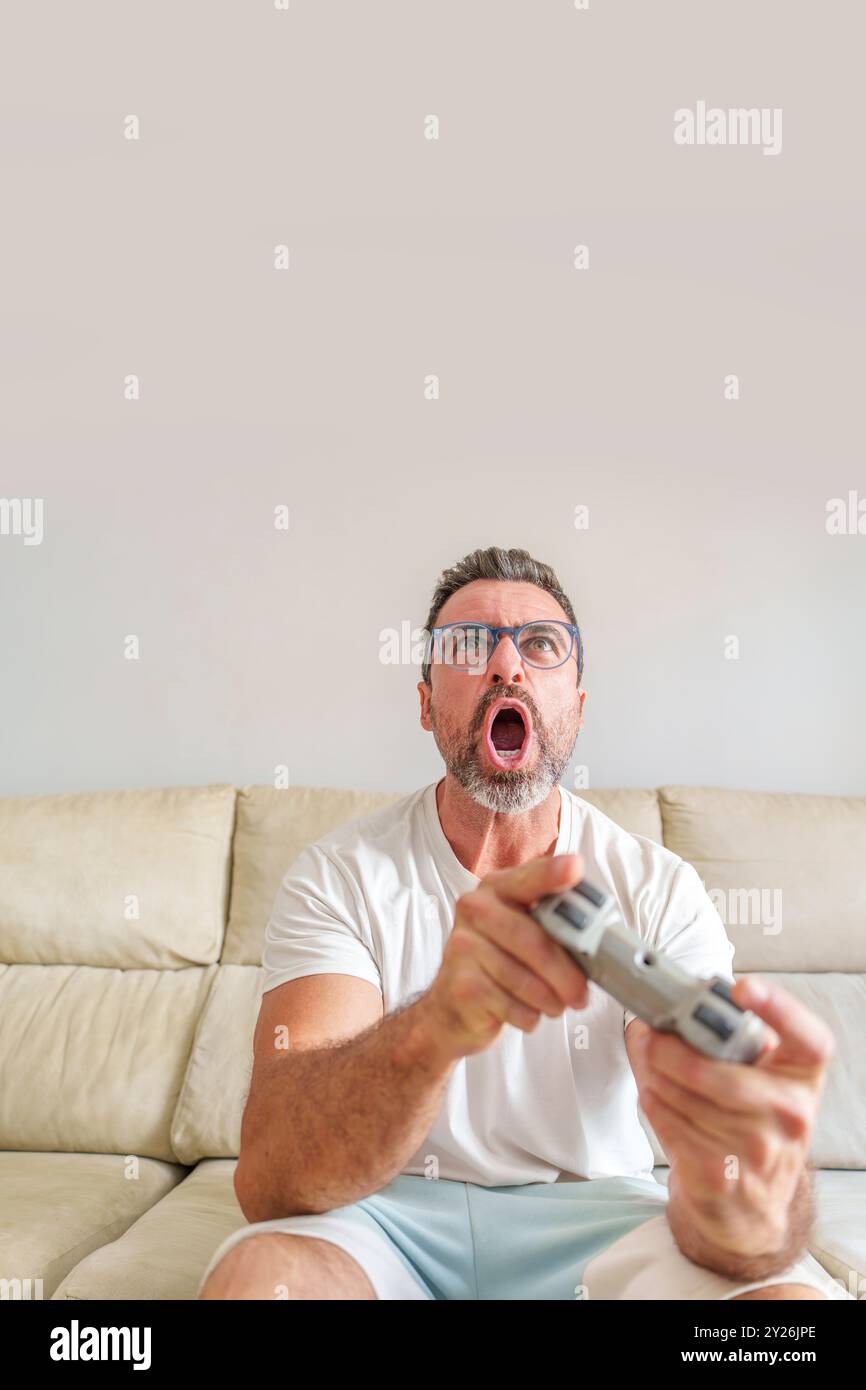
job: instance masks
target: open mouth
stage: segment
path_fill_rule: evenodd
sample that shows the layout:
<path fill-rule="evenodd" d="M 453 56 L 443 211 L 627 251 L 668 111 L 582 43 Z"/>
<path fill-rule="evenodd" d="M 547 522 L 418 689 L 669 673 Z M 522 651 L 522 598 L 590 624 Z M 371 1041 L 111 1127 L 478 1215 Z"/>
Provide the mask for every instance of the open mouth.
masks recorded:
<path fill-rule="evenodd" d="M 487 723 L 486 738 L 487 748 L 493 762 L 502 767 L 512 767 L 520 765 L 527 755 L 531 738 L 531 721 L 528 712 L 516 702 L 500 705 L 494 710 L 492 719 Z"/>

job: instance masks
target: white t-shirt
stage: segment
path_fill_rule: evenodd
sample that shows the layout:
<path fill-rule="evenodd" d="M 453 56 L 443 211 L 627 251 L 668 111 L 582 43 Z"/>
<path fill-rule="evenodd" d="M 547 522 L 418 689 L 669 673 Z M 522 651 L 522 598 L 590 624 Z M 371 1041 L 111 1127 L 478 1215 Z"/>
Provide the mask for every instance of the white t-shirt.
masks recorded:
<path fill-rule="evenodd" d="M 402 1171 L 493 1186 L 557 1181 L 561 1174 L 590 1178 L 612 1175 L 652 1176 L 653 1150 L 637 1115 L 638 1093 L 625 1047 L 624 1028 L 634 1016 L 591 981 L 586 1009 L 567 1009 L 556 1019 L 543 1014 L 531 1034 L 507 1024 L 491 1047 L 456 1063 L 434 1125 Z M 264 990 L 313 973 L 342 973 L 366 979 L 382 990 L 385 1014 L 427 989 L 436 976 L 453 923 L 456 900 L 481 882 L 457 858 L 441 828 L 434 783 L 382 808 L 342 825 L 305 849 L 288 869 L 275 898 L 263 948 Z M 676 854 L 645 837 L 627 833 L 605 814 L 560 785 L 561 807 L 556 853 L 581 852 L 587 879 L 615 898 L 624 920 L 650 945 L 662 947 L 690 973 L 732 979 L 733 944 L 695 869 Z"/>

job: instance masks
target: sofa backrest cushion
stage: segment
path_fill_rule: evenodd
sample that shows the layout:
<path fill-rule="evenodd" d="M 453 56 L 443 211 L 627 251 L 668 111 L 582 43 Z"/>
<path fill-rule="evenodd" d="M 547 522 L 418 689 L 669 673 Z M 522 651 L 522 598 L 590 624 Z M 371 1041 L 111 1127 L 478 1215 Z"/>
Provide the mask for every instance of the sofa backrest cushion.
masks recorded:
<path fill-rule="evenodd" d="M 172 1148 L 180 1162 L 191 1165 L 204 1158 L 231 1158 L 238 1157 L 242 1114 L 249 1087 L 253 1056 L 253 1037 L 258 1016 L 265 971 L 257 966 L 221 965 L 196 1031 L 190 1058 L 171 1128 Z"/>
<path fill-rule="evenodd" d="M 809 1162 L 817 1168 L 843 1169 L 863 1169 L 866 1152 L 866 1096 L 862 1083 L 861 1042 L 866 1016 L 866 975 L 830 972 L 811 974 L 762 972 L 763 977 L 782 986 L 828 1023 L 836 1039 L 836 1051 L 828 1067 L 826 1081 L 808 1155 Z M 650 1141 L 657 1164 L 667 1164 L 670 1160 L 642 1109 L 638 1115 Z"/>
<path fill-rule="evenodd" d="M 599 809 L 629 833 L 642 836 L 662 844 L 662 820 L 656 790 L 627 789 L 575 790 L 576 795 Z"/>
<path fill-rule="evenodd" d="M 0 1149 L 128 1154 L 175 1161 L 170 1139 L 171 1122 L 183 1082 L 195 1032 L 218 967 L 214 965 L 176 970 L 125 970 L 64 965 L 10 965 L 0 970 L 0 1057 L 3 1063 L 0 1090 Z"/>
<path fill-rule="evenodd" d="M 710 788 L 666 786 L 659 790 L 665 845 L 695 867 L 717 908 L 735 947 L 734 971 L 866 971 L 866 798 L 753 792 Z"/>
<path fill-rule="evenodd" d="M 232 785 L 216 785 L 197 788 L 115 791 L 0 798 L 0 961 L 11 963 L 71 964 L 132 969 L 173 969 L 216 962 L 222 950 L 236 791 Z"/>
<path fill-rule="evenodd" d="M 354 791 L 300 786 L 279 790 L 266 786 L 246 786 L 239 791 L 233 850 L 231 902 L 222 963 L 260 965 L 265 930 L 281 879 L 303 849 L 337 826 L 373 811 L 399 798 L 399 794 Z"/>

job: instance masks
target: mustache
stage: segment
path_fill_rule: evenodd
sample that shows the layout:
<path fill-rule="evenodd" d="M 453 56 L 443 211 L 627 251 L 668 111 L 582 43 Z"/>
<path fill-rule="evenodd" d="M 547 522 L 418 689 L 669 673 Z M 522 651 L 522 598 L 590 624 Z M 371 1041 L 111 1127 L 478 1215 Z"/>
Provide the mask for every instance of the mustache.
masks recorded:
<path fill-rule="evenodd" d="M 525 694 L 517 688 L 501 686 L 491 690 L 482 698 L 477 709 L 470 728 L 470 732 L 477 732 L 483 725 L 487 712 L 491 706 L 501 699 L 511 699 L 526 706 L 532 716 L 533 724 L 539 726 L 542 722 L 536 708 L 535 702 L 526 698 Z"/>

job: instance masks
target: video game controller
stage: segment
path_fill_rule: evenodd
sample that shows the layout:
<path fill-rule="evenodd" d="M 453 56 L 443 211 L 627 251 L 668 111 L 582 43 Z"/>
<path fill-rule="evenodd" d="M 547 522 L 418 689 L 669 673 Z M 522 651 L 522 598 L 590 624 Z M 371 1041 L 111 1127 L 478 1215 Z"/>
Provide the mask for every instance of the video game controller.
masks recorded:
<path fill-rule="evenodd" d="M 769 1035 L 759 1016 L 739 1006 L 731 996 L 732 985 L 720 975 L 705 979 L 690 975 L 658 949 L 648 945 L 624 923 L 613 900 L 584 879 L 572 889 L 542 898 L 531 913 L 543 928 L 571 953 L 583 972 L 621 1004 L 657 1030 L 675 1033 L 701 1052 L 717 1060 L 751 1064 L 761 1055 Z"/>

